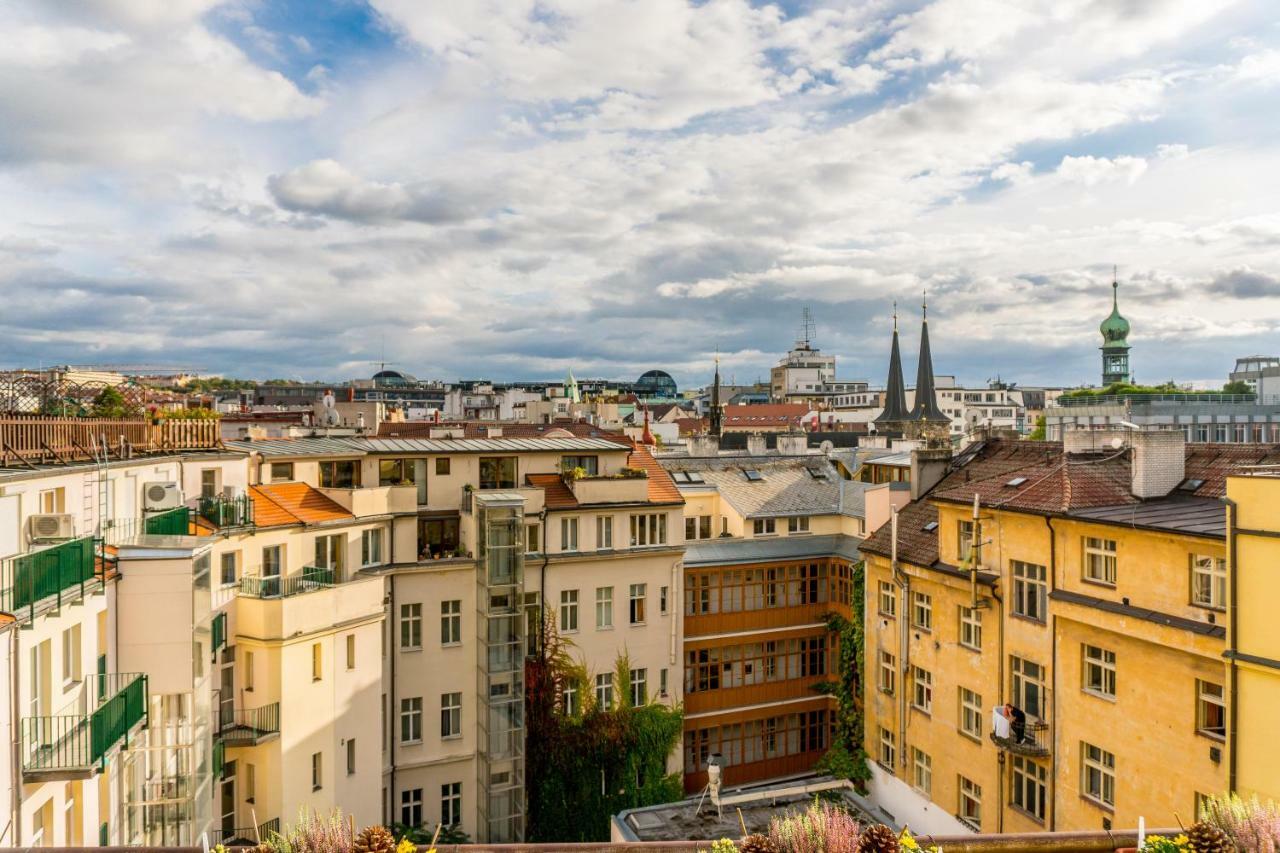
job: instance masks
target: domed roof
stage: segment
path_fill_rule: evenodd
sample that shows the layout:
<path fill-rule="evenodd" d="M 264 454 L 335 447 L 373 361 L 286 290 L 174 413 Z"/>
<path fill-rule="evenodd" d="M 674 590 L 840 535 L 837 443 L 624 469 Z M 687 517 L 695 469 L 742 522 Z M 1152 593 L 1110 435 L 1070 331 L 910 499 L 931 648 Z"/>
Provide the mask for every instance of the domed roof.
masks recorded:
<path fill-rule="evenodd" d="M 397 371 L 384 369 L 374 374 L 373 379 L 376 385 L 384 386 L 391 385 L 408 385 L 417 381 L 413 376 Z"/>
<path fill-rule="evenodd" d="M 647 371 L 641 375 L 635 384 L 637 388 L 649 392 L 649 396 L 665 396 L 674 397 L 677 392 L 677 386 L 675 380 L 665 371 L 655 369 Z"/>
<path fill-rule="evenodd" d="M 1100 331 L 1104 340 L 1104 345 L 1127 345 L 1127 336 L 1130 331 L 1130 323 L 1118 312 L 1118 282 L 1113 281 L 1113 308 L 1111 314 L 1100 324 Z"/>
<path fill-rule="evenodd" d="M 548 438 L 575 438 L 574 434 L 570 431 L 563 428 L 554 428 L 543 433 L 542 433 L 541 437 Z"/>

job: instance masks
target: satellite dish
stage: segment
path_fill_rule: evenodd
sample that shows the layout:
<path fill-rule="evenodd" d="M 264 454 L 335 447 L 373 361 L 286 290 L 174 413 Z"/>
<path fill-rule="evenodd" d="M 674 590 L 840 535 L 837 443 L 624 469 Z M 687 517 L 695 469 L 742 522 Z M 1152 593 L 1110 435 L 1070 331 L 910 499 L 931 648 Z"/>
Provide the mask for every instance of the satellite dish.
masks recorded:
<path fill-rule="evenodd" d="M 1124 440 L 1117 436 L 1112 439 L 1110 443 L 1113 449 L 1118 450 L 1124 446 Z"/>

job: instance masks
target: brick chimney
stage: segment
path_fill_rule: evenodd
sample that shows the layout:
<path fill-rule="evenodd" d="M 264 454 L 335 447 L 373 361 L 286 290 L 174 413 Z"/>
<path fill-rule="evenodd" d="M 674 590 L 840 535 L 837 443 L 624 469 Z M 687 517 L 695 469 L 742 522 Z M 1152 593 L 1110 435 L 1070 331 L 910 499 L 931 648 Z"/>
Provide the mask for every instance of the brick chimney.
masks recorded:
<path fill-rule="evenodd" d="M 1132 430 L 1129 438 L 1132 449 L 1132 495 L 1143 499 L 1161 497 L 1168 494 L 1185 479 L 1185 436 L 1182 430 Z"/>

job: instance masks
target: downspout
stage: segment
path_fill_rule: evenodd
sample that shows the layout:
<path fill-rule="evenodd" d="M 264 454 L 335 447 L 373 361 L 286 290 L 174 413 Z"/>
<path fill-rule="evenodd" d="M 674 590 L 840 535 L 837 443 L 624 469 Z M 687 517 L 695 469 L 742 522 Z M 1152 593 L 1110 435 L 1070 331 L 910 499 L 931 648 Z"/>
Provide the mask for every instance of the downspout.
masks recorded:
<path fill-rule="evenodd" d="M 394 734 L 395 723 L 398 718 L 393 715 L 398 706 L 397 699 L 396 664 L 399 652 L 395 645 L 395 629 L 396 611 L 395 584 L 396 576 L 393 570 L 389 577 L 390 581 L 389 603 L 390 613 L 387 620 L 388 630 L 388 653 L 390 657 L 390 707 L 386 709 L 387 730 L 384 734 L 388 741 L 387 748 L 390 759 L 387 799 L 383 806 L 385 819 L 390 822 L 393 806 L 396 796 L 396 747 L 398 742 Z"/>
<path fill-rule="evenodd" d="M 683 597 L 677 585 L 681 577 L 681 559 L 673 562 L 671 569 L 671 579 L 669 589 L 667 606 L 671 624 L 669 632 L 669 666 L 677 667 L 677 658 L 676 651 L 678 634 L 677 623 L 683 611 Z M 677 611 L 677 602 L 680 602 L 680 609 Z"/>
<path fill-rule="evenodd" d="M 539 642 L 538 657 L 542 660 L 548 639 L 547 630 L 547 570 L 549 562 L 548 539 L 548 527 L 547 523 L 548 511 L 545 504 L 538 515 L 542 531 L 542 547 L 543 557 L 540 569 L 540 603 L 538 616 L 539 620 Z"/>
<path fill-rule="evenodd" d="M 897 552 L 898 540 L 898 510 L 893 507 L 891 517 L 891 567 L 892 575 L 901 592 L 901 603 L 899 623 L 901 664 L 898 688 L 899 723 L 900 744 L 897 763 L 904 768 L 908 766 L 906 761 L 907 747 L 907 724 L 908 716 L 907 701 L 910 652 L 909 647 L 909 618 L 910 580 L 908 576 L 900 571 Z"/>
<path fill-rule="evenodd" d="M 1237 729 L 1238 725 L 1238 708 L 1237 625 L 1238 616 L 1237 599 L 1237 538 L 1238 504 L 1230 498 L 1221 498 L 1227 506 L 1228 568 L 1228 584 L 1229 588 L 1227 650 L 1225 655 L 1228 659 L 1230 691 L 1229 697 L 1228 764 L 1228 793 L 1236 792 L 1238 757 Z"/>
<path fill-rule="evenodd" d="M 19 732 L 19 714 L 20 710 L 19 691 L 20 686 L 19 663 L 20 654 L 19 633 L 15 625 L 10 625 L 9 632 L 11 640 L 10 661 L 11 684 L 10 688 L 11 702 L 10 715 L 11 737 L 11 768 L 13 783 L 11 787 L 11 826 L 14 832 L 12 847 L 22 847 L 21 809 L 23 786 L 21 779 L 21 744 Z"/>
<path fill-rule="evenodd" d="M 1056 788 L 1059 746 L 1059 727 L 1057 726 L 1058 670 L 1057 664 L 1058 650 L 1055 613 L 1049 619 L 1051 648 L 1051 682 L 1050 711 L 1052 730 L 1052 743 L 1050 780 L 1052 780 L 1053 790 L 1050 800 L 1051 810 L 1048 829 L 1051 833 L 1056 830 Z M 1044 519 L 1049 532 L 1049 592 L 1056 591 L 1056 532 L 1050 516 L 1046 515 Z"/>

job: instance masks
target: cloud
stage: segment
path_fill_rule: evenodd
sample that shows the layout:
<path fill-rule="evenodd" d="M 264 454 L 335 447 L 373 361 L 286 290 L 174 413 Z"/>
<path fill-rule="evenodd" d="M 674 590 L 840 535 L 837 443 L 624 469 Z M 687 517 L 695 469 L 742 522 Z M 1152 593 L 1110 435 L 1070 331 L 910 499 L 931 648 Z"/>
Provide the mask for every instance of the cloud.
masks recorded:
<path fill-rule="evenodd" d="M 1209 292 L 1238 299 L 1259 299 L 1280 297 L 1280 276 L 1245 268 L 1240 268 L 1216 275 L 1208 284 Z"/>
<path fill-rule="evenodd" d="M 477 198 L 468 198 L 440 187 L 406 186 L 399 183 L 381 183 L 362 180 L 335 161 L 326 159 L 311 162 L 282 175 L 270 176 L 268 185 L 275 201 L 288 210 L 332 217 L 360 223 L 383 223 L 401 220 L 438 224 L 463 221 L 480 213 L 482 209 Z"/>
<path fill-rule="evenodd" d="M 1090 187 L 1105 181 L 1122 180 L 1132 185 L 1147 171 L 1147 161 L 1141 157 L 1123 156 L 1111 159 L 1086 155 L 1077 157 L 1069 156 L 1064 157 L 1057 169 L 1056 174 L 1067 181 L 1076 182 Z"/>

